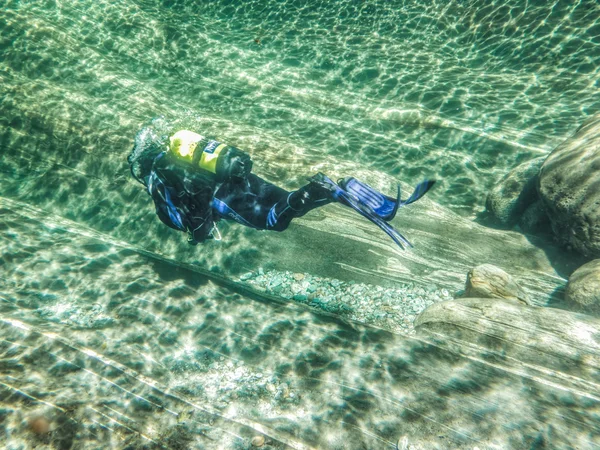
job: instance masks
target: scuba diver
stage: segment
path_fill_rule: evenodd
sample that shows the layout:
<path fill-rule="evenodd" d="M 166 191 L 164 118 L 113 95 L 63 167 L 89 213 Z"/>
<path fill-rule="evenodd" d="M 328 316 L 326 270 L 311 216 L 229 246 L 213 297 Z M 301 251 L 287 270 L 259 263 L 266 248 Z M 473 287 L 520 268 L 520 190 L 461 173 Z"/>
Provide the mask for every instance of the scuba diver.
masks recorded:
<path fill-rule="evenodd" d="M 136 134 L 134 147 L 127 159 L 134 178 L 145 186 L 155 205 L 157 215 L 163 223 L 170 227 L 187 233 L 189 243 L 195 245 L 208 239 L 220 240 L 221 236 L 215 224 L 221 219 L 232 220 L 249 227 L 261 230 L 284 231 L 293 219 L 303 216 L 312 210 L 333 202 L 338 202 L 351 208 L 378 226 L 392 238 L 401 248 L 412 247 L 409 241 L 387 223 L 394 218 L 398 209 L 420 199 L 433 185 L 435 180 L 426 180 L 418 184 L 412 195 L 406 200 L 401 200 L 399 184 L 396 198 L 386 196 L 368 185 L 352 177 L 343 178 L 336 183 L 320 172 L 308 179 L 308 184 L 294 191 L 287 191 L 264 180 L 251 172 L 252 162 L 248 154 L 236 148 L 205 137 L 193 131 L 181 129 L 169 135 L 161 134 L 158 118 Z"/>

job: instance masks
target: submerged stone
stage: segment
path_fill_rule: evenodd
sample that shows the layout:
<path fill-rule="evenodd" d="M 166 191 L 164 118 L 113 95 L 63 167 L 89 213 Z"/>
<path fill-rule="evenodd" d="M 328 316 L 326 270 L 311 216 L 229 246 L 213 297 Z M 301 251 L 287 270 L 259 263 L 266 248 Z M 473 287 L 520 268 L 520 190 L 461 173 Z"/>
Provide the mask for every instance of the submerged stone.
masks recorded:
<path fill-rule="evenodd" d="M 557 240 L 564 246 L 572 248 L 584 255 L 600 256 L 600 191 L 598 187 L 600 183 L 600 114 L 596 114 L 584 123 L 574 134 L 555 149 L 545 161 L 540 171 L 539 182 L 539 191 L 550 220 L 553 232 Z"/>
<path fill-rule="evenodd" d="M 600 315 L 600 259 L 596 259 L 578 268 L 569 278 L 568 284 L 565 293 L 565 298 L 573 309 L 595 315 Z"/>
<path fill-rule="evenodd" d="M 537 193 L 536 189 L 537 179 L 541 165 L 544 161 L 544 157 L 540 157 L 524 163 L 518 166 L 507 174 L 505 178 L 489 193 L 486 202 L 486 209 L 494 218 L 498 224 L 509 228 L 518 222 L 522 214 L 527 208 L 532 203 L 537 199 Z"/>
<path fill-rule="evenodd" d="M 526 304 L 530 303 L 527 295 L 523 290 L 510 275 L 501 269 L 490 264 L 483 264 L 472 269 L 468 272 L 464 296 L 465 297 L 494 298 L 514 299 Z"/>

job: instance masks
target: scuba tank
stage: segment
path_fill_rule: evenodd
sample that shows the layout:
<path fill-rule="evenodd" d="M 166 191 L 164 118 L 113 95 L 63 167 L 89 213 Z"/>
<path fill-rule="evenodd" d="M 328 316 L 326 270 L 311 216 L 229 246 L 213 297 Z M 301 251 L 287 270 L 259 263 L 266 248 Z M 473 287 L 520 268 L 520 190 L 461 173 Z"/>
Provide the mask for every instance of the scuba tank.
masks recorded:
<path fill-rule="evenodd" d="M 193 166 L 214 174 L 217 182 L 221 182 L 230 179 L 245 179 L 252 169 L 252 162 L 248 154 L 234 147 L 219 142 L 215 140 L 210 140 L 199 134 L 188 130 L 179 130 L 169 138 L 170 142 L 168 152 L 175 156 L 179 160 L 185 161 Z"/>

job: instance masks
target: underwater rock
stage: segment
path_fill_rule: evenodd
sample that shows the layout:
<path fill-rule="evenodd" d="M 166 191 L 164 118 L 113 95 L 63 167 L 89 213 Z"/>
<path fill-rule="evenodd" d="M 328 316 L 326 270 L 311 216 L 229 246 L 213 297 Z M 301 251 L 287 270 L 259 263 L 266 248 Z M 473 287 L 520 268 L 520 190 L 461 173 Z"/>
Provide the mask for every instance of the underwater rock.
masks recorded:
<path fill-rule="evenodd" d="M 531 371 L 531 375 L 536 374 L 539 367 L 553 368 L 546 375 L 564 380 L 564 373 L 583 379 L 595 377 L 600 368 L 600 319 L 586 315 L 553 308 L 522 305 L 516 302 L 509 302 L 477 298 L 464 298 L 434 304 L 421 313 L 415 322 L 417 334 L 423 337 L 433 339 L 449 351 L 455 346 L 462 348 L 470 346 L 478 357 L 485 355 L 486 360 L 492 360 L 501 365 L 518 360 L 524 372 Z"/>
<path fill-rule="evenodd" d="M 565 294 L 565 298 L 569 304 L 579 311 L 596 315 L 600 315 L 600 259 L 596 259 L 583 265 L 572 274 L 569 279 Z"/>
<path fill-rule="evenodd" d="M 409 443 L 408 436 L 404 435 L 398 441 L 396 445 L 396 449 L 399 450 L 408 450 L 409 446 Z"/>
<path fill-rule="evenodd" d="M 539 182 L 539 192 L 548 213 L 554 235 L 561 245 L 572 248 L 585 256 L 600 256 L 600 190 L 598 186 L 600 182 L 600 114 L 596 114 L 588 120 L 569 138 L 556 148 L 545 161 L 540 171 Z"/>
<path fill-rule="evenodd" d="M 46 417 L 42 416 L 38 416 L 29 420 L 28 423 L 29 427 L 34 434 L 40 435 L 48 433 L 50 430 L 50 421 Z"/>
<path fill-rule="evenodd" d="M 536 201 L 538 195 L 536 187 L 538 180 L 537 180 L 540 169 L 544 161 L 544 157 L 539 157 L 521 164 L 507 174 L 503 180 L 488 194 L 486 201 L 486 210 L 495 220 L 498 224 L 509 228 L 515 225 L 529 205 Z"/>
<path fill-rule="evenodd" d="M 514 280 L 510 275 L 503 270 L 491 264 L 483 264 L 472 269 L 468 272 L 465 290 L 464 297 L 494 298 L 511 299 L 517 300 L 524 304 L 530 304 L 527 294 L 523 290 Z"/>
<path fill-rule="evenodd" d="M 248 272 L 241 275 L 240 278 L 241 281 L 245 281 L 250 279 L 255 275 L 251 272 Z"/>

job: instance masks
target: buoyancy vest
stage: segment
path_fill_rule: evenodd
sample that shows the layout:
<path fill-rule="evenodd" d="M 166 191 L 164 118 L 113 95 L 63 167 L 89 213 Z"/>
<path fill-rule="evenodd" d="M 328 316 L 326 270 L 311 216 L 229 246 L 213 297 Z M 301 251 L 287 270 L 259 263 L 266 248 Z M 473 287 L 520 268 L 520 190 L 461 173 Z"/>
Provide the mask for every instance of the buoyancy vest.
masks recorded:
<path fill-rule="evenodd" d="M 215 176 L 206 171 L 195 170 L 163 151 L 155 158 L 152 170 L 148 180 L 147 189 L 153 200 L 156 208 L 156 213 L 161 221 L 168 226 L 177 230 L 187 232 L 191 243 L 202 242 L 210 236 L 214 225 L 211 204 L 215 187 Z"/>

